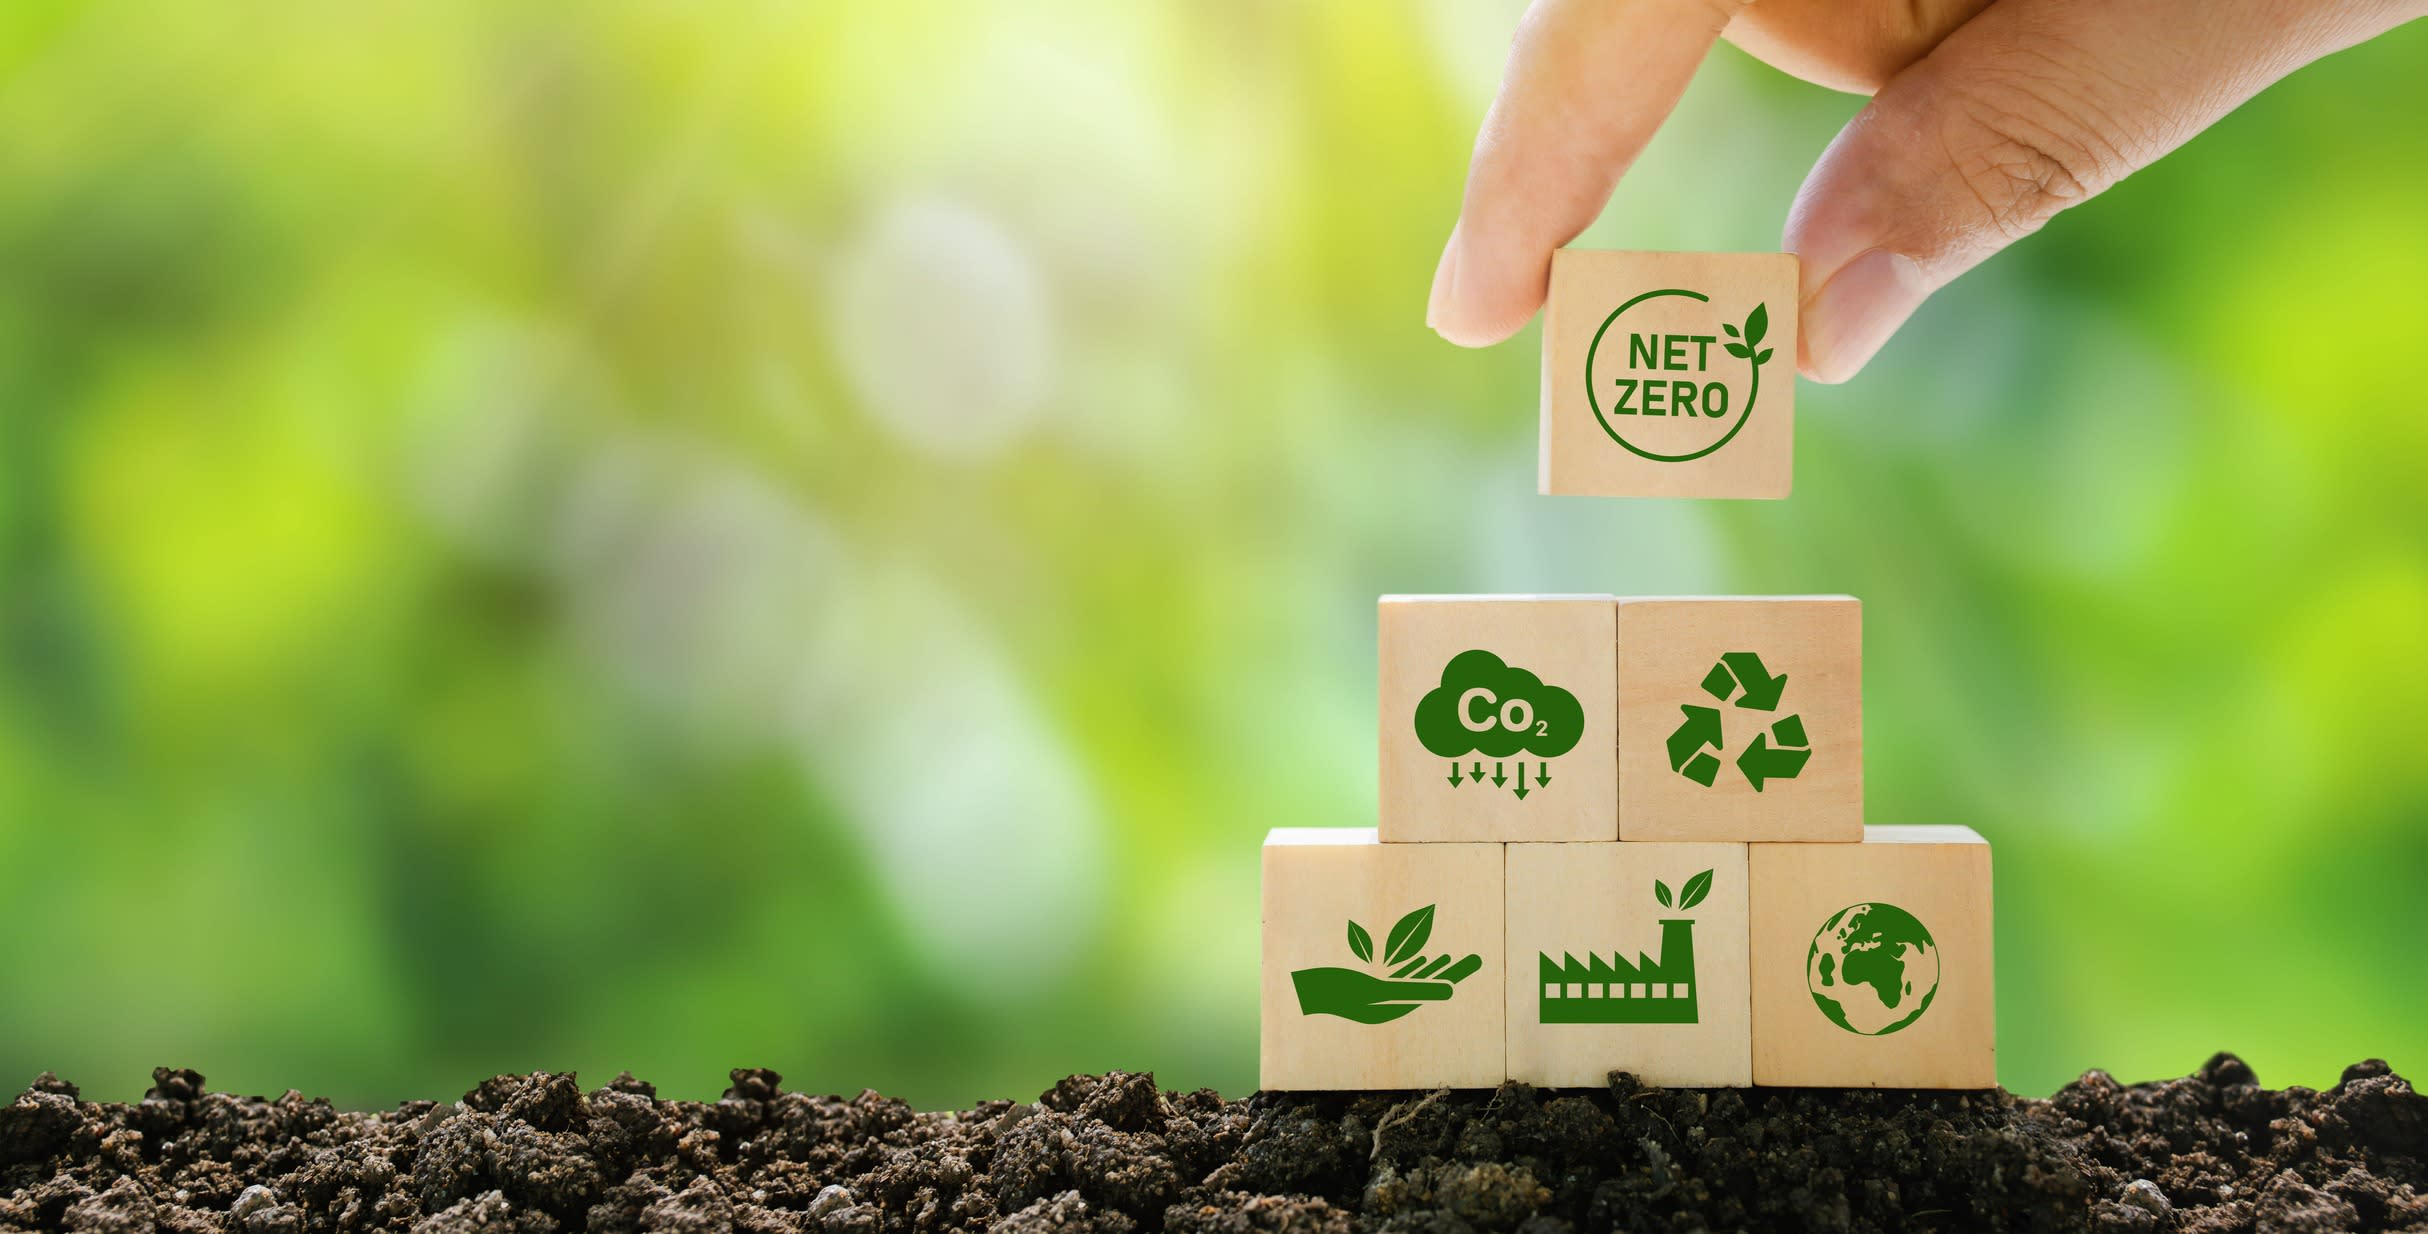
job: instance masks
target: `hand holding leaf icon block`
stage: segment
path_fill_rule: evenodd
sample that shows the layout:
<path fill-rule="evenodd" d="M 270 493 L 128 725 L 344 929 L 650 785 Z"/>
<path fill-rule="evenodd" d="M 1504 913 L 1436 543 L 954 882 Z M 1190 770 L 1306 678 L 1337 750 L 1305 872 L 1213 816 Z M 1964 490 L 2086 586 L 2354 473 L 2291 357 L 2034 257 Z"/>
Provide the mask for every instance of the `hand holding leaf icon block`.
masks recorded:
<path fill-rule="evenodd" d="M 1504 845 L 1491 843 L 1385 843 L 1373 829 L 1284 829 L 1268 834 L 1262 858 L 1259 1087 L 1279 1091 L 1489 1087 L 1504 1078 Z"/>

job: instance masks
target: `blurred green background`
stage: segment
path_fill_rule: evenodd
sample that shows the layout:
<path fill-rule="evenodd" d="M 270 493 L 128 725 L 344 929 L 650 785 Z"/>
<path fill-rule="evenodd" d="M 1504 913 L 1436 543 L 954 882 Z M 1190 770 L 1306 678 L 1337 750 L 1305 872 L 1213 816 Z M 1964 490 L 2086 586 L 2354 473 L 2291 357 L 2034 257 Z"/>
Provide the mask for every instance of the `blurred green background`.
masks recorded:
<path fill-rule="evenodd" d="M 1441 344 L 1420 316 L 1517 4 L 1274 4 L 76 3 L 18 0 L 0 11 L 0 1082 L 52 1067 L 98 1096 L 133 1098 L 154 1064 L 188 1065 L 241 1092 L 297 1088 L 359 1106 L 455 1094 L 494 1071 L 574 1067 L 595 1084 L 627 1066 L 673 1095 L 714 1096 L 732 1065 L 772 1065 L 798 1089 L 891 1091 L 929 1106 L 1035 1093 L 1068 1071 L 1134 1067 L 1237 1094 L 1254 1086 L 1257 843 L 1271 825 L 1368 825 L 1374 817 L 1374 596 L 1388 591 L 1855 592 L 1867 602 L 1869 805 L 1874 820 L 1971 822 L 1996 843 L 2002 1077 L 2035 1094 L 2099 1065 L 2129 1080 L 2179 1074 L 2232 1047 L 2273 1083 L 2324 1084 L 2366 1054 L 2428 1070 L 2428 825 L 2428 485 L 2417 355 L 2428 276 L 2428 24 L 2313 67 L 1935 300 L 1857 383 L 1801 391 L 1797 497 L 1785 503 L 1610 502 L 1534 495 L 1536 332 L 1482 354 Z M 1770 248 L 1803 171 L 1855 104 L 1721 49 L 1586 245 Z"/>

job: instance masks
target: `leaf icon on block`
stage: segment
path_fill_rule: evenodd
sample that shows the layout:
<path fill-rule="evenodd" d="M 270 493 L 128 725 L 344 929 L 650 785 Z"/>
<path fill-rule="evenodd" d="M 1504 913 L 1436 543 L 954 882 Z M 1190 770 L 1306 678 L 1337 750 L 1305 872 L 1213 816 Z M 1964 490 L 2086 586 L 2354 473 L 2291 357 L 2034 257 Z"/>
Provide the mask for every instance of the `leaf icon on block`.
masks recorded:
<path fill-rule="evenodd" d="M 1371 962 L 1373 955 L 1373 943 L 1367 931 L 1353 920 L 1347 923 L 1347 934 L 1349 946 L 1360 962 Z"/>
<path fill-rule="evenodd" d="M 1706 898 L 1711 888 L 1713 877 L 1713 870 L 1707 869 L 1688 880 L 1681 889 L 1677 907 L 1681 910 L 1692 909 Z"/>
<path fill-rule="evenodd" d="M 1744 340 L 1749 345 L 1759 345 L 1766 335 L 1768 322 L 1766 304 L 1758 304 L 1745 321 Z"/>
<path fill-rule="evenodd" d="M 1428 905 L 1404 916 L 1393 926 L 1386 940 L 1386 965 L 1397 965 L 1416 955 L 1429 939 L 1435 916 L 1435 905 Z"/>
<path fill-rule="evenodd" d="M 1656 899 L 1662 907 L 1666 908 L 1672 906 L 1672 894 L 1665 882 L 1656 879 Z"/>

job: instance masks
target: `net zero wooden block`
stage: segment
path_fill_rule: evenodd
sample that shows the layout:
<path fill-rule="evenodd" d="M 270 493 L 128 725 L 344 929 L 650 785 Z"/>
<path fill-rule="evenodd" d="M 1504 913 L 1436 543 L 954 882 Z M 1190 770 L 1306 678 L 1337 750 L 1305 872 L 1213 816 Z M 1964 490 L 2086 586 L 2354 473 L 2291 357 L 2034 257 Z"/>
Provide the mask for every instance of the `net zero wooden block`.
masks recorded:
<path fill-rule="evenodd" d="M 1615 840 L 1618 836 L 1616 751 L 1616 600 L 1602 596 L 1384 596 L 1380 602 L 1380 834 L 1385 841 Z"/>
<path fill-rule="evenodd" d="M 1627 598 L 1618 603 L 1619 838 L 1630 841 L 1855 842 L 1863 832 L 1863 784 L 1860 602 L 1850 597 Z"/>
<path fill-rule="evenodd" d="M 1774 499 L 1788 497 L 1792 481 L 1793 405 L 1797 357 L 1798 265 L 1793 254 L 1640 252 L 1561 249 L 1555 252 L 1544 319 L 1539 488 L 1545 494 Z"/>
<path fill-rule="evenodd" d="M 1745 1086 L 1751 1082 L 1748 977 L 1748 846 L 1722 843 L 1652 844 L 1607 842 L 1509 845 L 1506 860 L 1508 1077 L 1546 1087 L 1603 1087 L 1611 1071 L 1626 1070 L 1645 1082 L 1666 1086 Z"/>
<path fill-rule="evenodd" d="M 1971 829 L 1959 826 L 1867 827 L 1861 844 L 1755 844 L 1750 847 L 1753 1080 L 1757 1085 L 1955 1089 L 1987 1088 L 1996 1085 L 1991 860 L 1989 846 Z"/>
<path fill-rule="evenodd" d="M 1503 1006 L 1503 846 L 1496 844 L 1384 844 L 1372 829 L 1276 829 L 1267 836 L 1262 857 L 1262 955 L 1259 1086 L 1268 1090 L 1333 1090 L 1495 1086 L 1502 1080 L 1505 1057 Z"/>

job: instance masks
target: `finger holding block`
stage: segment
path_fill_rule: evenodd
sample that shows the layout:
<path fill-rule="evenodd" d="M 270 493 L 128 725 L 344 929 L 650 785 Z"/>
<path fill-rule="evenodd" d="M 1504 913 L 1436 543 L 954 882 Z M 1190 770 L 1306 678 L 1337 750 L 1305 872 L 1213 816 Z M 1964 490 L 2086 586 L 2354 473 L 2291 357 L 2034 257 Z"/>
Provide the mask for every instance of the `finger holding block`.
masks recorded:
<path fill-rule="evenodd" d="M 1433 841 L 1613 840 L 1618 839 L 1615 597 L 1603 596 L 1385 596 L 1379 602 L 1380 696 L 1380 823 L 1384 841 Z"/>
<path fill-rule="evenodd" d="M 1788 497 L 1792 481 L 1794 387 L 1798 352 L 1798 266 L 1794 255 L 1781 253 L 1666 253 L 1561 249 L 1554 252 L 1543 335 L 1540 489 L 1544 494 L 1773 499 Z"/>
<path fill-rule="evenodd" d="M 1373 829 L 1276 829 L 1267 836 L 1262 857 L 1262 963 L 1260 1033 L 1260 1087 L 1267 1090 L 1338 1090 L 1494 1087 L 1502 1081 L 1505 1062 L 1503 1003 L 1503 846 L 1496 844 L 1382 844 Z"/>
<path fill-rule="evenodd" d="M 1962 826 L 1868 827 L 1860 844 L 1757 844 L 1750 846 L 1753 1083 L 1764 1086 L 1971 1089 L 1996 1086 L 1990 848 L 1977 833 Z"/>
<path fill-rule="evenodd" d="M 1740 844 L 1510 844 L 1507 853 L 1507 1001 L 1509 1078 L 1545 1087 L 1602 1087 L 1613 1070 L 1629 1071 L 1647 1084 L 1742 1087 L 1751 1083 L 1748 975 L 1748 847 Z"/>
<path fill-rule="evenodd" d="M 1850 596 L 1623 599 L 1618 603 L 1619 835 L 1625 841 L 1854 842 L 1863 836 L 1861 604 Z"/>

